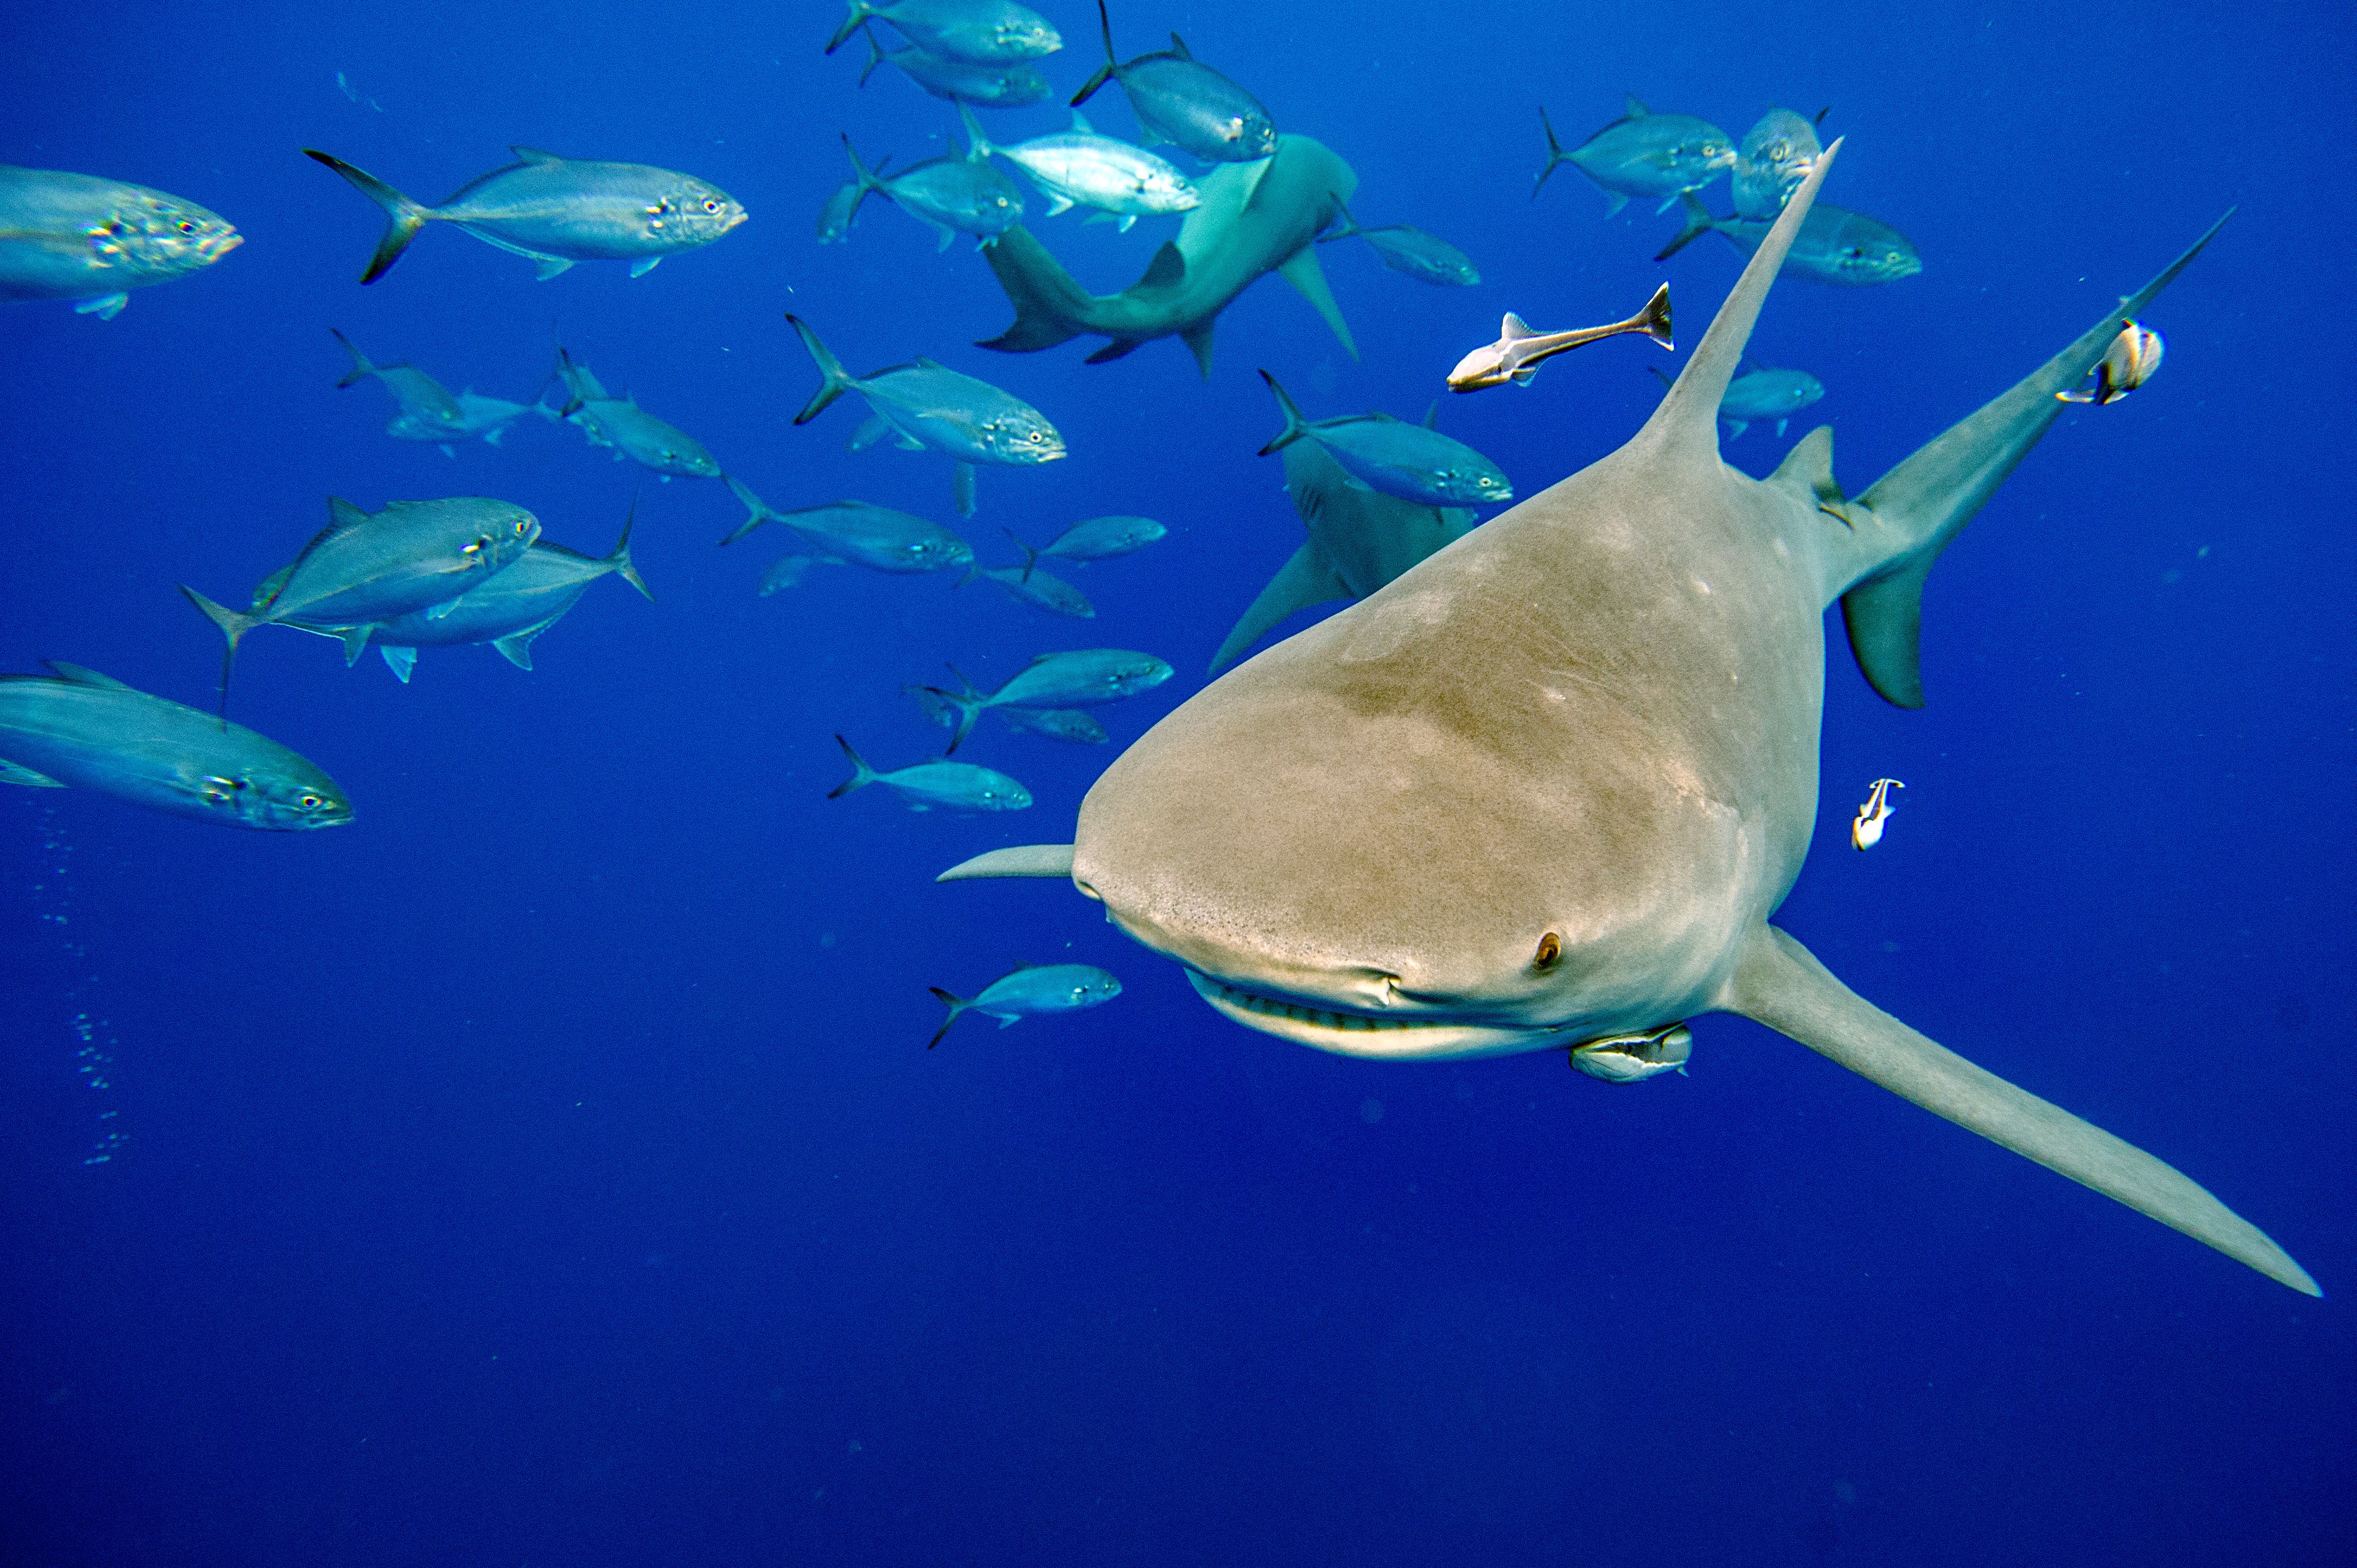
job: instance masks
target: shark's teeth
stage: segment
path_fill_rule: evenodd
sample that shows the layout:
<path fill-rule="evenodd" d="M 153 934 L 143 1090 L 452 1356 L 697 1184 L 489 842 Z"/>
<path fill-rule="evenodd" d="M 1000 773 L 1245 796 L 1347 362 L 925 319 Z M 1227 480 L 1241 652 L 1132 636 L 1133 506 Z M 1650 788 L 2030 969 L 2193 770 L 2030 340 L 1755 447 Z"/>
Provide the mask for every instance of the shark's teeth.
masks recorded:
<path fill-rule="evenodd" d="M 1240 1010 L 1268 1016 L 1279 1017 L 1339 1032 L 1373 1032 L 1410 1030 L 1450 1026 L 1439 1021 L 1381 1017 L 1365 1014 L 1339 1012 L 1243 991 L 1197 972 L 1198 987 L 1216 996 L 1218 1000 Z"/>

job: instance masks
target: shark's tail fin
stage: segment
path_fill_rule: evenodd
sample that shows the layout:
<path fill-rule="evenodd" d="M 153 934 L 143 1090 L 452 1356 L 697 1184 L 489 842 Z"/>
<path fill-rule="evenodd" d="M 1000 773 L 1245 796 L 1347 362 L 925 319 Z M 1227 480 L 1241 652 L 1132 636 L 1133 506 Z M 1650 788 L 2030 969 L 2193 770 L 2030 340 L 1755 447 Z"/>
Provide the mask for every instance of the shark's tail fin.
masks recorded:
<path fill-rule="evenodd" d="M 1296 403 L 1271 374 L 1264 369 L 1260 373 L 1278 402 L 1286 422 L 1282 431 L 1260 449 L 1258 455 L 1266 456 L 1281 450 L 1308 433 L 1308 424 Z"/>
<path fill-rule="evenodd" d="M 854 768 L 853 776 L 829 791 L 827 799 L 836 799 L 875 781 L 878 775 L 856 752 L 847 741 L 838 734 L 834 737 Z"/>
<path fill-rule="evenodd" d="M 1540 191 L 1555 168 L 1568 159 L 1568 155 L 1562 146 L 1553 129 L 1545 110 L 1543 105 L 1539 110 L 1547 145 L 1547 161 L 1536 177 L 1532 194 L 1532 199 L 1535 200 Z"/>
<path fill-rule="evenodd" d="M 846 17 L 827 43 L 823 52 L 830 55 L 845 42 L 854 31 L 861 29 L 872 14 L 871 9 L 865 0 L 850 0 Z"/>
<path fill-rule="evenodd" d="M 217 603 L 185 585 L 180 585 L 182 593 L 221 630 L 227 640 L 219 689 L 220 714 L 225 725 L 230 684 L 235 657 L 243 635 L 266 619 L 265 616 L 235 611 Z"/>
<path fill-rule="evenodd" d="M 926 1046 L 929 1050 L 935 1047 L 956 1021 L 972 1004 L 969 1000 L 958 997 L 949 991 L 937 987 L 928 987 L 931 993 L 948 1007 L 947 1016 Z"/>
<path fill-rule="evenodd" d="M 1098 0 L 1102 32 L 1107 62 L 1096 71 L 1069 102 L 1071 107 L 1079 108 L 1114 76 L 1119 63 L 1111 39 L 1109 16 L 1104 0 Z"/>
<path fill-rule="evenodd" d="M 1654 261 L 1665 261 L 1703 234 L 1718 226 L 1718 220 L 1713 218 L 1700 200 L 1690 192 L 1684 192 L 1679 198 L 1684 218 L 1684 226 L 1667 245 L 1653 257 Z"/>
<path fill-rule="evenodd" d="M 725 483 L 748 511 L 747 521 L 718 542 L 723 546 L 735 542 L 766 522 L 785 521 L 781 515 L 770 507 L 744 483 L 733 475 L 723 475 Z"/>
<path fill-rule="evenodd" d="M 331 328 L 331 333 L 347 351 L 353 362 L 353 368 L 336 383 L 339 389 L 348 388 L 377 373 L 378 370 L 354 344 L 339 330 Z"/>
<path fill-rule="evenodd" d="M 635 493 L 615 549 L 602 560 L 602 564 L 621 576 L 651 602 L 654 596 L 637 571 L 630 553 L 630 541 L 634 523 L 638 498 Z"/>
<path fill-rule="evenodd" d="M 2068 406 L 2054 395 L 2077 384 L 2102 359 L 2117 335 L 2198 254 L 2233 214 L 2231 209 L 2169 267 L 2028 377 L 1926 446 L 1869 488 L 1847 512 L 1860 553 L 1841 600 L 1851 645 L 1861 670 L 1877 692 L 1897 706 L 1923 706 L 1920 665 L 1921 597 L 1932 564 Z"/>
<path fill-rule="evenodd" d="M 360 281 L 364 285 L 373 283 L 393 265 L 432 215 L 430 210 L 374 177 L 325 152 L 306 148 L 305 155 L 335 171 L 384 209 L 390 222 Z"/>
<path fill-rule="evenodd" d="M 854 380 L 807 324 L 790 311 L 785 318 L 793 328 L 822 374 L 822 385 L 793 420 L 794 425 L 803 424 L 813 419 L 842 394 L 853 389 Z"/>
<path fill-rule="evenodd" d="M 998 337 L 979 342 L 977 346 L 1006 352 L 1030 352 L 1056 346 L 1086 330 L 1092 297 L 1022 224 L 1016 224 L 1002 231 L 985 256 L 1017 313 L 1015 321 Z"/>

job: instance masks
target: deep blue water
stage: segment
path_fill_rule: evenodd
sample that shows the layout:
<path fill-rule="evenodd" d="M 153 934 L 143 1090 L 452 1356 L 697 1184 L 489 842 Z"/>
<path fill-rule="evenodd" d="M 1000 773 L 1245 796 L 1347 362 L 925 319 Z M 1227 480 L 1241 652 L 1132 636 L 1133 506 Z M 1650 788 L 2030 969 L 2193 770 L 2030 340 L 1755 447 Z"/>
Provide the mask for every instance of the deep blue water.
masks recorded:
<path fill-rule="evenodd" d="M 716 483 L 645 484 L 635 553 L 659 603 L 600 582 L 520 672 L 485 649 L 425 651 L 411 686 L 314 639 L 264 630 L 240 659 L 236 715 L 318 760 L 354 798 L 355 824 L 320 834 L 236 833 L 65 790 L 0 798 L 1 1559 L 11 1564 L 1207 1563 L 2199 1563 L 2346 1562 L 2357 1527 L 2357 1219 L 2349 1201 L 2352 690 L 2346 134 L 2357 113 L 2346 9 L 2136 5 L 1525 6 L 1120 5 L 1114 20 L 1125 56 L 1171 30 L 1357 168 L 1362 221 L 1412 221 L 1470 251 L 1485 283 L 1441 290 L 1325 247 L 1358 363 L 1282 282 L 1264 280 L 1225 314 L 1211 381 L 1168 339 L 1113 365 L 976 350 L 1009 314 L 984 262 L 877 203 L 844 246 L 818 247 L 811 220 L 844 175 L 836 133 L 906 162 L 941 148 L 952 115 L 888 70 L 863 92 L 827 5 L 73 6 L 16 16 L 0 60 L 0 160 L 138 180 L 222 212 L 248 243 L 104 323 L 48 303 L 0 307 L 0 669 L 62 657 L 202 706 L 221 649 L 174 583 L 227 598 L 288 559 L 322 521 L 322 500 L 489 493 L 532 507 L 554 540 L 602 553 L 641 475 L 538 423 L 457 456 L 387 439 L 380 389 L 339 390 L 338 327 L 378 358 L 523 399 L 563 341 L 784 507 L 851 495 L 948 519 L 938 456 L 844 450 L 856 403 L 790 428 L 815 378 L 780 312 L 806 315 L 856 371 L 930 353 L 1047 410 L 1072 457 L 982 476 L 979 550 L 1107 510 L 1161 518 L 1168 542 L 1078 572 L 1100 618 L 1053 622 L 982 585 L 836 570 L 759 598 L 781 530 L 716 551 L 741 513 Z M 1943 1042 L 2179 1165 L 2283 1241 L 2329 1292 L 2312 1302 L 1734 1018 L 1701 1020 L 1692 1075 L 1613 1090 L 1544 1054 L 1422 1067 L 1334 1058 L 1232 1026 L 1057 883 L 931 886 L 935 870 L 995 844 L 1057 839 L 1113 752 L 985 730 L 967 749 L 1036 791 L 1021 816 L 909 815 L 875 789 L 831 802 L 839 730 L 888 767 L 939 740 L 898 689 L 950 661 L 995 682 L 1041 650 L 1108 644 L 1164 653 L 1180 678 L 1105 715 L 1118 748 L 1194 691 L 1209 652 L 1301 536 L 1280 486 L 1265 366 L 1318 413 L 1423 405 L 1509 307 L 1552 327 L 1625 315 L 1666 276 L 1690 345 L 1739 264 L 1715 236 L 1657 265 L 1676 220 L 1605 204 L 1573 168 L 1528 200 L 1543 102 L 1568 143 L 1617 114 L 1623 91 L 1740 132 L 1779 102 L 1849 138 L 1826 198 L 1889 220 L 1921 248 L 1922 275 L 1876 289 L 1777 288 L 1753 356 L 1814 371 L 1829 394 L 1782 442 L 1758 426 L 1725 450 L 1759 473 L 1822 413 L 1852 490 L 2056 350 L 2235 203 L 2240 214 L 2152 312 L 2169 361 L 2136 398 L 2066 416 L 1932 575 L 1921 713 L 1885 706 L 1831 645 L 1819 845 L 1781 918 L 1862 993 Z M 438 229 L 374 287 L 356 286 L 381 215 L 297 149 L 321 145 L 430 200 L 499 163 L 511 142 L 694 171 L 746 203 L 745 228 L 636 282 L 605 263 L 536 284 L 528 263 Z M 1619 446 L 1659 396 L 1643 344 L 1612 342 L 1442 413 L 1532 493 Z M 949 989 L 1064 957 L 1113 967 L 1128 988 L 1110 1007 L 921 1047 Z M 1066 215 L 1036 229 L 1096 289 L 1130 283 L 1171 221 L 1121 236 Z M 1909 783 L 1884 845 L 1850 854 L 1846 819 L 1876 775 Z M 1098 61 L 1092 16 L 1055 0 L 1061 94 Z M 1061 124 L 1048 105 L 992 117 L 1002 140 Z"/>

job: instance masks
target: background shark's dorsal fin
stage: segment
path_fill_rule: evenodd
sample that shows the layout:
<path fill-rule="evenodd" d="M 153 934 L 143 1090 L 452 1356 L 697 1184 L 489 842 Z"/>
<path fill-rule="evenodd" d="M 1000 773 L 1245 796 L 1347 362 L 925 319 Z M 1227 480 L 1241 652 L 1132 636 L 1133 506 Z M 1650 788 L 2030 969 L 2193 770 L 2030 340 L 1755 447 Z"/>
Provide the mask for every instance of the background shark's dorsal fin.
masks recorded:
<path fill-rule="evenodd" d="M 1756 251 L 1679 377 L 1632 445 L 1641 442 L 1670 449 L 1669 461 L 1718 463 L 1717 412 L 1770 286 L 1842 145 L 1838 139 L 1815 159 L 1813 167 Z"/>
<path fill-rule="evenodd" d="M 1923 584 L 1938 557 L 2063 412 L 2072 407 L 2054 395 L 2075 385 L 2101 360 L 2126 321 L 2138 315 L 2233 216 L 2231 209 L 2170 265 L 2029 376 L 1921 448 L 1867 489 L 1858 499 L 1857 556 L 1847 563 L 1844 582 L 1837 582 L 1853 652 L 1876 692 L 1899 707 L 1923 706 L 1920 664 L 1921 599 Z"/>
<path fill-rule="evenodd" d="M 1821 506 L 1838 505 L 1846 499 L 1833 472 L 1833 428 L 1823 424 L 1811 431 L 1791 450 L 1767 482 L 1793 488 L 1813 498 L 1813 503 Z"/>

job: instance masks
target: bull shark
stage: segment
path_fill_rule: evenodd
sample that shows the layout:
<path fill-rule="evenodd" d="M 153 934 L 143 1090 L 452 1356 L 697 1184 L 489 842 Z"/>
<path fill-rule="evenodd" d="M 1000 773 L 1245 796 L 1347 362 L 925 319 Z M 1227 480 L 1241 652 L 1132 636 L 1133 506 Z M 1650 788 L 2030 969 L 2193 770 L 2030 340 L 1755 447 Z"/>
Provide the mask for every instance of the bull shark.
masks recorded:
<path fill-rule="evenodd" d="M 2170 1165 L 1955 1055 L 1857 995 L 1770 918 L 1800 873 L 1816 818 L 1826 607 L 1842 601 L 1853 651 L 1876 691 L 1899 706 L 1921 706 L 1920 594 L 1931 565 L 2058 416 L 2055 392 L 2073 386 L 2217 229 L 2042 366 L 1848 501 L 1833 477 L 1830 429 L 1817 429 L 1763 482 L 1721 460 L 1716 415 L 1775 274 L 1835 161 L 1839 143 L 1822 156 L 1760 245 L 1673 390 L 1626 446 L 1441 549 L 1378 592 L 1232 671 L 1167 717 L 1110 766 L 1082 803 L 1074 843 L 999 850 L 943 875 L 1065 875 L 1135 940 L 1178 961 L 1213 1008 L 1243 1025 L 1339 1054 L 1430 1059 L 1566 1047 L 1598 1078 L 1637 1079 L 1684 1061 L 1692 1015 L 1719 1010 L 1752 1018 L 1930 1110 L 2184 1232 L 2299 1292 L 2320 1294 L 2312 1278 L 2269 1238 Z"/>
<path fill-rule="evenodd" d="M 1222 164 L 1194 180 L 1201 203 L 1185 218 L 1176 240 L 1163 244 L 1138 282 L 1115 295 L 1092 296 L 1019 224 L 1004 231 L 988 253 L 989 263 L 1017 314 L 1007 330 L 978 346 L 1012 353 L 1042 350 L 1082 335 L 1102 335 L 1111 341 L 1087 357 L 1090 364 L 1118 359 L 1154 338 L 1178 335 L 1193 353 L 1205 378 L 1210 374 L 1217 315 L 1263 274 L 1276 272 L 1309 299 L 1355 360 L 1355 343 L 1328 285 L 1314 244 L 1356 190 L 1356 175 L 1340 156 L 1308 136 L 1283 134 L 1273 156 L 1249 164 Z"/>

